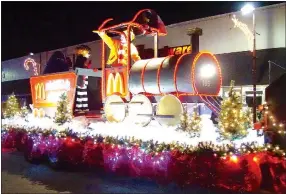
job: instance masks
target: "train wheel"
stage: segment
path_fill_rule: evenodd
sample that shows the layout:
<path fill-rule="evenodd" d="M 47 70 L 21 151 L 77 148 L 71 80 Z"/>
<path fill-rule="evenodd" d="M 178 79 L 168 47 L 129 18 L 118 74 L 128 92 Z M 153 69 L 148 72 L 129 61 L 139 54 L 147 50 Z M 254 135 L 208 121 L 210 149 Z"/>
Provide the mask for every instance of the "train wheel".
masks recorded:
<path fill-rule="evenodd" d="M 151 122 L 153 115 L 153 108 L 152 104 L 148 98 L 144 95 L 140 94 L 135 96 L 131 99 L 131 100 L 128 105 L 128 122 L 134 123 L 134 124 L 142 126 L 146 126 Z"/>
<path fill-rule="evenodd" d="M 156 120 L 163 126 L 175 126 L 179 124 L 181 115 L 183 112 L 183 108 L 182 104 L 178 98 L 176 96 L 172 95 L 166 95 L 161 98 L 157 106 L 156 113 Z"/>
<path fill-rule="evenodd" d="M 108 122 L 113 123 L 117 123 L 121 122 L 125 119 L 126 115 L 126 106 L 123 100 L 120 96 L 116 95 L 112 95 L 108 97 L 107 96 L 104 107 L 104 113 L 106 118 Z"/>

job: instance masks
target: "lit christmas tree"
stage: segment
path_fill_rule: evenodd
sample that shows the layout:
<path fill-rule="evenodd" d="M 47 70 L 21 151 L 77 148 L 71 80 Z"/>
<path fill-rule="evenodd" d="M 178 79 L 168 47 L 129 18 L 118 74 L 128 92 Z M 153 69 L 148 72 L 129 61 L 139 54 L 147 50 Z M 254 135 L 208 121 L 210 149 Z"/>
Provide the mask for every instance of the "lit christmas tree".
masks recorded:
<path fill-rule="evenodd" d="M 187 107 L 185 106 L 184 105 L 184 110 L 181 116 L 181 120 L 180 124 L 179 129 L 185 132 L 187 132 L 189 133 L 191 137 L 199 136 L 199 132 L 200 132 L 202 127 L 201 124 L 201 118 L 198 113 L 197 108 L 194 108 L 194 110 L 192 116 L 190 117 L 187 111 Z"/>
<path fill-rule="evenodd" d="M 27 107 L 28 106 L 23 106 L 22 108 L 21 106 L 20 115 L 22 117 L 26 117 L 28 115 L 29 111 Z"/>
<path fill-rule="evenodd" d="M 60 99 L 57 106 L 57 111 L 55 117 L 55 123 L 62 124 L 71 120 L 71 114 L 69 106 L 68 108 L 69 104 L 68 99 L 66 94 L 64 92 L 60 97 Z"/>
<path fill-rule="evenodd" d="M 252 108 L 248 108 L 248 106 L 245 112 L 246 119 L 246 123 L 245 124 L 247 129 L 253 127 L 252 125 L 253 123 L 253 115 Z M 259 120 L 258 117 L 257 120 Z"/>
<path fill-rule="evenodd" d="M 236 93 L 233 91 L 234 81 L 232 80 L 228 98 L 222 101 L 221 107 L 221 111 L 219 115 L 219 121 L 218 125 L 220 134 L 223 139 L 228 139 L 232 141 L 236 139 L 244 138 L 247 134 L 247 128 L 249 128 L 250 127 L 251 119 L 250 115 L 248 111 L 246 112 L 243 111 L 243 105 L 241 101 L 241 97 Z"/>
<path fill-rule="evenodd" d="M 188 125 L 190 119 L 189 115 L 187 111 L 187 107 L 185 104 L 183 107 L 183 113 L 181 114 L 180 121 L 179 129 L 183 131 L 187 131 Z"/>
<path fill-rule="evenodd" d="M 3 112 L 3 116 L 6 118 L 10 118 L 15 116 L 19 114 L 20 110 L 20 106 L 18 101 L 15 95 L 13 93 L 8 99 L 5 106 L 5 110 Z"/>
<path fill-rule="evenodd" d="M 198 108 L 196 107 L 195 107 L 192 114 L 190 121 L 189 119 L 188 127 L 188 131 L 191 135 L 191 137 L 199 136 L 199 132 L 201 131 L 202 125 L 201 120 L 202 120 L 198 112 Z"/>

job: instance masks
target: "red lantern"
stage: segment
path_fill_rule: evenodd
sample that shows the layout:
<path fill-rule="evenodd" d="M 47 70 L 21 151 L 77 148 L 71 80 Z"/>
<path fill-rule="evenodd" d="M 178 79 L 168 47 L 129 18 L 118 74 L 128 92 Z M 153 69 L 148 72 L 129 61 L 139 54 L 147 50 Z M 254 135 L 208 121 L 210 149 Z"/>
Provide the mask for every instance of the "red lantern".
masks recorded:
<path fill-rule="evenodd" d="M 261 111 L 265 108 L 264 107 L 263 105 L 259 105 L 258 108 L 259 111 Z"/>

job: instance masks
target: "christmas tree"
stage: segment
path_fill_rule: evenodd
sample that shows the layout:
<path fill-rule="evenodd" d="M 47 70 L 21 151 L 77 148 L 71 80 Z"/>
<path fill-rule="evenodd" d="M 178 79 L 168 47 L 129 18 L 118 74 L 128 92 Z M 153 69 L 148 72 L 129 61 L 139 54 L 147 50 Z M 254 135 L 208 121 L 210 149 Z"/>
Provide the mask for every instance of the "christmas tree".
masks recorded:
<path fill-rule="evenodd" d="M 68 99 L 66 93 L 63 93 L 60 97 L 60 99 L 57 106 L 57 111 L 55 117 L 55 123 L 62 124 L 71 120 L 71 113 L 70 111 Z"/>
<path fill-rule="evenodd" d="M 198 113 L 197 108 L 194 108 L 194 110 L 192 116 L 193 117 L 190 117 L 187 111 L 187 108 L 185 104 L 183 112 L 181 116 L 181 120 L 180 124 L 179 129 L 185 132 L 188 132 L 191 136 L 192 137 L 198 136 L 201 129 L 201 119 Z"/>
<path fill-rule="evenodd" d="M 250 125 L 251 119 L 248 112 L 244 112 L 243 109 L 243 105 L 241 101 L 241 97 L 235 92 L 233 90 L 234 85 L 234 81 L 232 80 L 228 98 L 222 101 L 221 107 L 221 111 L 219 115 L 219 121 L 218 125 L 220 134 L 223 139 L 228 139 L 232 141 L 236 139 L 244 138 L 247 134 L 247 129 Z"/>
<path fill-rule="evenodd" d="M 8 99 L 5 106 L 5 110 L 3 112 L 4 117 L 7 118 L 14 117 L 14 116 L 19 114 L 20 110 L 19 102 L 18 101 L 15 95 L 13 93 Z"/>
<path fill-rule="evenodd" d="M 28 115 L 29 111 L 27 107 L 28 106 L 24 106 L 22 107 L 21 108 L 20 113 L 21 117 L 26 117 Z"/>
<path fill-rule="evenodd" d="M 187 107 L 185 104 L 183 107 L 183 113 L 181 114 L 180 121 L 179 129 L 183 131 L 187 131 L 188 125 L 190 119 L 189 115 L 187 111 Z"/>
<path fill-rule="evenodd" d="M 198 108 L 196 107 L 195 107 L 192 114 L 191 118 L 188 124 L 188 131 L 191 135 L 192 137 L 197 136 L 199 135 L 199 131 L 200 132 L 202 127 L 201 118 L 198 112 Z"/>

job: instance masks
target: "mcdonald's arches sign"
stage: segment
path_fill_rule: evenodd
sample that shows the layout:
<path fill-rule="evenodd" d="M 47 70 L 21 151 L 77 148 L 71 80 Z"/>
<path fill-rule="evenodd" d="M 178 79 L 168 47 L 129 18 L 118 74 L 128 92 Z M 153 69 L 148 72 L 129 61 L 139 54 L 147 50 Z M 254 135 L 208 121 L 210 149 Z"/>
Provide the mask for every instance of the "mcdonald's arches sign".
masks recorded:
<path fill-rule="evenodd" d="M 106 82 L 105 89 L 105 96 L 107 97 L 113 94 L 115 94 L 119 95 L 124 98 L 126 98 L 129 94 L 127 84 L 127 72 L 125 67 L 114 67 L 109 69 L 107 68 L 105 72 L 105 84 Z"/>
<path fill-rule="evenodd" d="M 68 72 L 66 73 L 62 73 L 46 75 L 41 76 L 33 77 L 30 78 L 30 82 L 32 97 L 33 104 L 34 108 L 49 108 L 56 107 L 59 99 L 59 96 L 64 92 L 66 92 L 71 106 L 73 106 L 75 94 L 76 82 L 76 74 L 72 72 Z"/>

